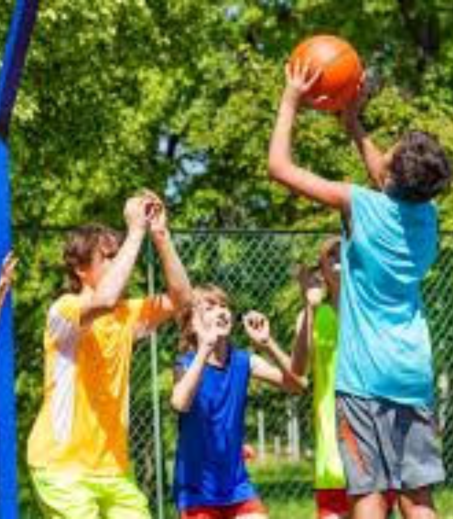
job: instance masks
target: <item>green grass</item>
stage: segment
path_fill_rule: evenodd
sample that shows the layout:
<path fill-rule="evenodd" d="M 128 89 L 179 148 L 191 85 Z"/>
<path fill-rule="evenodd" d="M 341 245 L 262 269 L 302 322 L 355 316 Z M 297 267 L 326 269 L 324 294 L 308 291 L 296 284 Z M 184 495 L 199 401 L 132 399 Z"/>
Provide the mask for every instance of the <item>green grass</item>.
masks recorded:
<path fill-rule="evenodd" d="M 453 519 L 453 489 L 440 489 L 435 494 L 435 501 L 437 509 L 438 509 L 439 517 L 443 519 Z"/>
<path fill-rule="evenodd" d="M 260 463 L 252 463 L 249 467 L 252 480 L 255 484 L 269 512 L 270 519 L 306 519 L 314 517 L 314 504 L 311 495 L 311 489 L 309 464 L 294 463 L 282 461 L 277 461 L 276 459 Z"/>
<path fill-rule="evenodd" d="M 310 519 L 315 518 L 315 509 L 310 480 L 310 474 L 306 463 L 292 463 L 285 461 L 270 460 L 266 463 L 258 463 L 250 465 L 250 473 L 269 511 L 270 519 Z M 435 502 L 440 519 L 453 519 L 453 488 L 444 488 L 435 491 Z M 401 517 L 397 513 L 396 518 Z"/>
<path fill-rule="evenodd" d="M 279 496 L 275 496 L 265 499 L 265 503 L 269 511 L 269 515 L 270 519 L 310 519 L 315 518 L 315 509 L 313 499 L 309 496 L 302 498 Z M 440 519 L 453 519 L 453 490 L 442 490 L 435 493 L 436 503 Z M 41 519 L 40 513 L 35 509 L 28 508 L 28 510 L 21 509 L 20 519 Z M 165 519 L 175 519 L 176 516 L 170 508 L 166 515 Z"/>

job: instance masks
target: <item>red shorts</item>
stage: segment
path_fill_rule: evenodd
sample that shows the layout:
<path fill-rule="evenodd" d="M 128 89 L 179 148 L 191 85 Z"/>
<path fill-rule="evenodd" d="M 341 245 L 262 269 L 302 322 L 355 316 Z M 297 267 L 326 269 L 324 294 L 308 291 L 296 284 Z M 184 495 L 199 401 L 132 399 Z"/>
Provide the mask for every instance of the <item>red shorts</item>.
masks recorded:
<path fill-rule="evenodd" d="M 347 493 L 345 489 L 323 489 L 321 490 L 316 490 L 315 495 L 317 506 L 317 515 L 318 519 L 323 519 L 329 517 L 336 516 L 339 518 L 343 518 L 347 516 L 350 510 Z"/>
<path fill-rule="evenodd" d="M 384 494 L 388 510 L 389 513 L 393 513 L 395 508 L 397 504 L 397 495 L 396 491 L 392 490 L 387 490 Z"/>
<path fill-rule="evenodd" d="M 196 507 L 187 509 L 181 512 L 180 519 L 239 519 L 242 515 L 253 514 L 261 514 L 267 518 L 267 511 L 262 503 L 259 499 L 252 499 L 247 501 L 227 506 L 203 507 Z"/>
<path fill-rule="evenodd" d="M 348 516 L 350 509 L 347 493 L 345 489 L 324 489 L 315 491 L 318 515 L 318 519 L 323 519 L 329 517 L 336 516 L 339 518 L 343 518 Z M 384 493 L 387 505 L 389 515 L 393 511 L 396 501 L 396 493 L 390 490 Z"/>

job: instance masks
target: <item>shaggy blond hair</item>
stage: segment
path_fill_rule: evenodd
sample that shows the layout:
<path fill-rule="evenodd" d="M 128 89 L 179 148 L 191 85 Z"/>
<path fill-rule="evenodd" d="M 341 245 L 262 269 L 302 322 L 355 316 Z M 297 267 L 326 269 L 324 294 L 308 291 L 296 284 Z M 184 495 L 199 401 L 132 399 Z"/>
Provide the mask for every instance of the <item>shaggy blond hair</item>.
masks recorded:
<path fill-rule="evenodd" d="M 180 336 L 179 345 L 179 350 L 184 353 L 197 348 L 197 338 L 192 326 L 194 312 L 197 302 L 201 299 L 211 301 L 214 303 L 230 308 L 230 299 L 223 289 L 213 284 L 205 284 L 193 288 L 193 301 L 191 305 L 183 309 L 179 317 Z"/>

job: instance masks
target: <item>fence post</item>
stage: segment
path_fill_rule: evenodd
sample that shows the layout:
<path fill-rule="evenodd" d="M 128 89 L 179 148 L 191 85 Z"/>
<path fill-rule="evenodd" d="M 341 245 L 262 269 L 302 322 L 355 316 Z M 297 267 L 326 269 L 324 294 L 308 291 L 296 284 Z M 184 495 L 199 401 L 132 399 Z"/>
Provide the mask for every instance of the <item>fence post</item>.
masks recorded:
<path fill-rule="evenodd" d="M 274 455 L 276 459 L 279 459 L 281 455 L 282 451 L 281 441 L 281 437 L 279 436 L 274 436 Z"/>
<path fill-rule="evenodd" d="M 262 462 L 265 458 L 265 421 L 264 412 L 262 409 L 258 409 L 257 416 L 258 414 L 258 448 L 259 458 Z"/>
<path fill-rule="evenodd" d="M 286 453 L 291 460 L 293 457 L 293 427 L 292 418 L 291 405 L 289 400 L 286 401 L 286 426 L 287 438 Z"/>
<path fill-rule="evenodd" d="M 161 430 L 160 393 L 159 389 L 158 366 L 157 332 L 154 331 L 150 337 L 150 350 L 152 389 L 153 423 L 154 447 L 154 456 L 155 462 L 157 519 L 164 519 L 164 496 L 163 473 L 162 439 Z M 155 280 L 154 259 L 153 250 L 149 243 L 149 252 L 147 264 L 148 292 L 151 297 L 155 292 Z"/>
<path fill-rule="evenodd" d="M 294 461 L 298 461 L 301 459 L 300 444 L 300 434 L 299 421 L 296 404 L 294 399 L 291 399 L 290 404 L 291 408 L 292 420 L 291 418 L 292 426 L 292 439 L 293 443 L 292 448 L 292 457 Z"/>
<path fill-rule="evenodd" d="M 447 371 L 443 371 L 439 374 L 438 378 L 439 404 L 438 403 L 439 426 L 441 431 L 444 431 L 445 429 L 446 422 L 448 410 L 448 396 L 450 393 L 450 380 Z"/>

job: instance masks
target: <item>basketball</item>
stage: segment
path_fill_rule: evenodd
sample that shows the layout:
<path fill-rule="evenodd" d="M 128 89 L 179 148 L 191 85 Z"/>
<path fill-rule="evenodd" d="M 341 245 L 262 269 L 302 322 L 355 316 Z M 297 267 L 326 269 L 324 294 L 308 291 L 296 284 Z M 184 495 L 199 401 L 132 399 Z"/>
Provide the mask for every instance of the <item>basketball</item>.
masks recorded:
<path fill-rule="evenodd" d="M 363 72 L 361 61 L 355 49 L 346 41 L 334 36 L 326 35 L 318 35 L 304 41 L 297 46 L 290 57 L 290 68 L 294 67 L 297 59 L 301 64 L 308 63 L 311 69 L 321 71 L 321 76 L 304 97 L 315 109 L 336 112 L 341 110 L 357 96 Z M 316 99 L 324 95 L 326 99 Z"/>

